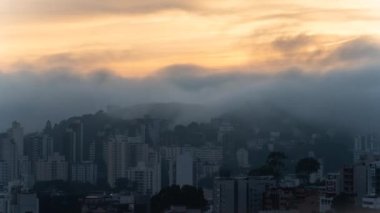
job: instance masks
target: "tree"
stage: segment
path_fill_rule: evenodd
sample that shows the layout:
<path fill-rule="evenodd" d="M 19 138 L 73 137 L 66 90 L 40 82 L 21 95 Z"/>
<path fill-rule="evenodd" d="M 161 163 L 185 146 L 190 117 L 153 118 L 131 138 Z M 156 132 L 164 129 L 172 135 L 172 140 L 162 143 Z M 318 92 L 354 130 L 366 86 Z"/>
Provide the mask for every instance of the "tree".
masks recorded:
<path fill-rule="evenodd" d="M 264 165 L 260 167 L 255 169 L 250 170 L 248 175 L 251 176 L 272 176 L 274 173 L 272 168 L 267 165 Z"/>
<path fill-rule="evenodd" d="M 268 156 L 266 161 L 266 165 L 271 168 L 271 170 L 273 171 L 273 175 L 278 181 L 282 176 L 284 174 L 282 174 L 285 167 L 285 163 L 284 162 L 287 158 L 285 154 L 282 152 L 271 152 Z"/>
<path fill-rule="evenodd" d="M 231 177 L 231 170 L 229 169 L 225 166 L 221 166 L 219 169 L 219 177 L 223 177 L 226 178 Z"/>
<path fill-rule="evenodd" d="M 314 158 L 313 158 L 307 157 L 309 158 L 304 158 L 298 161 L 297 165 L 296 166 L 296 173 L 298 177 L 299 178 L 305 183 L 309 183 L 310 177 L 311 174 L 318 171 L 320 167 L 320 165 L 318 161 Z"/>
<path fill-rule="evenodd" d="M 343 193 L 342 193 L 334 197 L 334 198 L 332 202 L 332 207 L 335 211 L 336 212 L 346 212 L 349 210 L 355 208 L 354 201 L 353 197 L 347 194 Z"/>
<path fill-rule="evenodd" d="M 270 175 L 274 177 L 278 182 L 282 176 L 283 171 L 285 167 L 285 163 L 284 162 L 287 158 L 285 154 L 281 152 L 271 152 L 267 157 L 266 161 L 264 165 L 258 168 L 251 170 L 249 173 L 250 176 L 266 176 Z"/>
<path fill-rule="evenodd" d="M 152 212 L 162 212 L 166 209 L 170 208 L 170 206 L 175 205 L 182 205 L 188 208 L 196 208 L 204 210 L 207 206 L 207 202 L 204 197 L 203 191 L 202 189 L 187 185 L 180 187 L 177 185 L 172 185 L 161 190 L 158 194 L 154 195 L 151 199 L 151 208 Z"/>
<path fill-rule="evenodd" d="M 211 189 L 213 188 L 213 183 L 214 177 L 212 176 L 207 176 L 205 177 L 200 179 L 198 183 L 198 186 L 202 188 Z"/>
<path fill-rule="evenodd" d="M 123 191 L 134 191 L 136 187 L 135 188 L 135 183 L 131 181 L 126 178 L 117 178 L 115 182 L 115 186 L 114 190 L 118 192 Z"/>

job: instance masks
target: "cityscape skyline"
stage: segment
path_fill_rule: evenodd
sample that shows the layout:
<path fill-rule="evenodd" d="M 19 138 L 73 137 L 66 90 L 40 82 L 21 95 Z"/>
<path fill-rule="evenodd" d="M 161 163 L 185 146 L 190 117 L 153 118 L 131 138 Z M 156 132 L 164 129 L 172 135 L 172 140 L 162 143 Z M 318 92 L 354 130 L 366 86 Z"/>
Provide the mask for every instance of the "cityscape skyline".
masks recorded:
<path fill-rule="evenodd" d="M 232 117 L 216 118 L 204 123 L 193 122 L 187 125 L 180 124 L 170 127 L 170 120 L 158 119 L 147 116 L 134 119 L 123 119 L 100 111 L 94 114 L 72 117 L 57 124 L 48 121 L 42 130 L 32 133 L 25 133 L 21 124 L 14 121 L 7 132 L 0 134 L 0 210 L 11 213 L 42 212 L 60 211 L 65 212 L 84 212 L 97 209 L 107 212 L 119 210 L 130 212 L 160 212 L 164 211 L 181 212 L 262 212 L 279 211 L 328 213 L 332 211 L 347 212 L 350 208 L 355 212 L 375 212 L 379 201 L 380 147 L 379 136 L 375 134 L 357 135 L 337 129 L 333 130 L 322 126 L 307 125 L 290 120 L 286 123 L 251 123 Z M 57 202 L 57 208 L 48 204 L 59 196 L 62 202 L 72 202 L 70 207 Z M 176 190 L 183 190 L 182 201 L 170 198 Z M 191 199 L 200 199 L 195 203 L 185 196 L 195 196 Z M 83 191 L 72 189 L 76 186 L 83 187 Z M 340 154 L 336 155 L 336 148 L 340 148 Z M 70 200 L 70 196 L 74 196 L 79 200 Z"/>
<path fill-rule="evenodd" d="M 0 0 L 0 213 L 374 213 L 380 210 L 380 0 L 264 0 Z"/>

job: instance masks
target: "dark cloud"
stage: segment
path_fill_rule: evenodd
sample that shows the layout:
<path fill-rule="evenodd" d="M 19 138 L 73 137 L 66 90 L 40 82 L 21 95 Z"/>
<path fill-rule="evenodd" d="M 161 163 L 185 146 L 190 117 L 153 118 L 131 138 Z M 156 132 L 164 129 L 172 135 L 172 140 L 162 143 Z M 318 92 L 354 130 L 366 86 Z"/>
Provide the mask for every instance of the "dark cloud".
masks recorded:
<path fill-rule="evenodd" d="M 262 16 L 255 19 L 266 20 L 274 19 L 287 20 L 293 20 L 297 21 L 301 20 L 306 21 L 320 21 L 324 19 L 330 22 L 345 21 L 350 20 L 373 21 L 379 21 L 379 16 L 371 14 L 364 10 L 360 9 L 345 9 L 341 8 L 337 9 L 320 9 L 300 7 L 295 7 L 293 6 L 291 10 Z"/>
<path fill-rule="evenodd" d="M 298 67 L 302 69 L 312 70 L 322 72 L 329 70 L 339 69 L 342 67 L 359 67 L 371 64 L 377 64 L 380 53 L 380 46 L 378 41 L 373 38 L 365 36 L 353 38 L 335 38 L 333 42 L 331 38 L 325 36 L 298 34 L 300 35 L 281 37 L 277 38 L 270 43 L 273 52 L 277 52 L 282 55 L 274 61 L 269 60 L 268 64 L 279 64 L 286 67 Z"/>
<path fill-rule="evenodd" d="M 57 65 L 62 66 L 62 65 L 67 66 L 71 66 L 87 64 L 92 63 L 104 63 L 113 61 L 128 60 L 134 59 L 133 58 L 131 51 L 127 50 L 95 50 L 87 52 L 64 52 L 47 55 L 41 57 L 34 62 L 36 63 L 47 64 L 51 64 L 57 66 Z"/>
<path fill-rule="evenodd" d="M 30 0 L 18 4 L 13 2 L 8 5 L 13 14 L 17 14 L 17 13 L 33 15 L 34 14 L 39 16 L 43 15 L 56 16 L 85 15 L 106 14 L 140 14 L 158 12 L 158 11 L 175 9 L 178 10 L 190 11 L 198 9 L 198 1 L 164 0 L 141 0 L 135 1 L 113 0 L 102 1 L 84 0 L 67 0 L 61 1 L 39 0 Z"/>
<path fill-rule="evenodd" d="M 361 38 L 356 39 L 343 45 L 334 51 L 329 57 L 330 59 L 334 59 L 340 61 L 348 61 L 369 60 L 377 60 L 380 56 L 380 48 L 377 43 L 370 38 L 365 37 L 361 37 Z"/>
<path fill-rule="evenodd" d="M 314 39 L 312 36 L 308 36 L 303 34 L 300 34 L 300 35 L 288 37 L 282 37 L 278 38 L 272 43 L 273 47 L 282 52 L 285 53 L 297 51 L 303 48 L 308 46 L 313 43 Z"/>
<path fill-rule="evenodd" d="M 233 82 L 241 80 L 247 75 L 238 71 L 239 74 L 231 70 L 227 73 L 221 74 L 214 74 L 217 72 L 216 70 L 208 69 L 198 66 L 184 64 L 186 65 L 178 65 L 170 66 L 161 70 L 158 74 L 159 78 L 164 80 L 171 84 L 172 84 L 184 91 L 193 92 L 200 92 L 203 90 L 211 90 L 220 88 L 224 87 Z M 253 77 L 251 73 L 249 77 Z"/>
<path fill-rule="evenodd" d="M 279 74 L 266 74 L 262 72 L 235 71 L 221 72 L 192 65 L 177 65 L 168 67 L 151 76 L 141 79 L 123 78 L 116 76 L 105 70 L 93 72 L 89 75 L 83 76 L 70 69 L 65 70 L 60 69 L 47 72 L 38 72 L 31 70 L 4 73 L 0 74 L 0 129 L 6 128 L 12 120 L 16 119 L 25 124 L 30 131 L 40 128 L 47 119 L 58 121 L 73 115 L 78 115 L 104 109 L 109 105 L 128 106 L 147 103 L 168 102 L 199 104 L 207 107 L 211 113 L 204 115 L 205 119 L 236 108 L 247 103 L 251 106 L 261 106 L 279 109 L 299 118 L 320 123 L 342 126 L 364 131 L 377 130 L 380 117 L 380 74 L 377 63 L 368 63 L 364 66 L 335 70 L 322 74 L 317 70 L 313 72 L 305 72 L 293 70 L 279 72 Z M 374 46 L 362 41 L 357 40 L 347 43 L 331 53 L 329 57 L 338 57 L 342 60 L 350 60 L 360 57 L 371 57 L 378 54 L 378 49 Z M 200 116 L 188 116 L 196 118 Z"/>

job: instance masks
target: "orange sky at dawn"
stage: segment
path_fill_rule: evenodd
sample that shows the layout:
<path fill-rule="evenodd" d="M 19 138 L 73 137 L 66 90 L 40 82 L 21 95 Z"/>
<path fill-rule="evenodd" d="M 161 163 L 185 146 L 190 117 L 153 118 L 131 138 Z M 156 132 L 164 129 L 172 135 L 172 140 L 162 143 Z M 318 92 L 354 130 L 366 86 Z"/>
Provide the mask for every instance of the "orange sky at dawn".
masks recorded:
<path fill-rule="evenodd" d="M 41 72 L 57 69 L 70 69 L 84 73 L 100 69 L 109 70 L 122 76 L 135 77 L 143 77 L 173 64 L 193 64 L 216 70 L 251 70 L 274 71 L 288 67 L 299 67 L 305 70 L 326 70 L 335 66 L 346 66 L 334 60 L 326 60 L 326 56 L 344 43 L 360 38 L 369 38 L 376 42 L 380 35 L 380 1 L 376 0 L 361 1 L 357 0 L 322 0 L 318 1 L 302 0 L 269 0 L 265 1 L 253 0 L 196 0 L 192 1 L 176 0 L 107 0 L 1 0 L 0 5 L 0 71 L 5 72 L 29 69 Z"/>

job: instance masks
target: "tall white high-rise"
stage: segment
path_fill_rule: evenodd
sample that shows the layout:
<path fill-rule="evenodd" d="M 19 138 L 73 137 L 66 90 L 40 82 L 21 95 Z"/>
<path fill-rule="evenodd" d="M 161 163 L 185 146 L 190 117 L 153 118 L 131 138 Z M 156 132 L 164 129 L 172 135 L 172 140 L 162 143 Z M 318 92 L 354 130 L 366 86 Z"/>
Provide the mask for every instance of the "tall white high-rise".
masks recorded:
<path fill-rule="evenodd" d="M 362 135 L 355 137 L 354 144 L 354 163 L 357 163 L 364 160 L 364 161 L 373 160 L 375 158 L 380 156 L 380 152 L 378 139 L 375 135 L 371 134 L 367 135 Z"/>
<path fill-rule="evenodd" d="M 53 154 L 49 156 L 47 160 L 42 159 L 36 162 L 35 171 L 35 177 L 36 181 L 44 181 L 61 180 L 65 181 L 68 180 L 68 163 L 65 159 L 65 157 L 57 153 L 53 153 Z"/>
<path fill-rule="evenodd" d="M 127 177 L 128 173 L 127 173 L 130 169 L 138 166 L 140 162 L 144 163 L 147 167 L 151 167 L 156 166 L 156 161 L 158 158 L 153 150 L 150 149 L 148 144 L 137 141 L 125 135 L 114 135 L 106 142 L 105 147 L 105 159 L 107 167 L 107 175 L 108 183 L 113 187 L 117 179 Z"/>
<path fill-rule="evenodd" d="M 368 195 L 375 196 L 379 196 L 380 194 L 380 161 L 376 161 L 369 164 L 367 170 L 367 183 Z"/>
<path fill-rule="evenodd" d="M 95 184 L 97 183 L 97 176 L 98 174 L 97 165 L 91 162 L 81 162 L 83 163 L 72 164 L 71 167 L 71 181 L 76 182 L 88 183 Z"/>
<path fill-rule="evenodd" d="M 247 150 L 243 148 L 241 148 L 237 150 L 236 155 L 237 160 L 239 167 L 244 168 L 248 168 L 250 167 L 249 162 L 249 154 Z"/>
<path fill-rule="evenodd" d="M 221 123 L 218 129 L 217 138 L 218 143 L 223 143 L 224 137 L 227 133 L 232 132 L 234 129 L 233 125 L 227 122 L 222 122 L 224 123 Z"/>
<path fill-rule="evenodd" d="M 151 195 L 159 192 L 161 188 L 161 178 L 160 167 L 156 166 L 152 167 L 147 167 L 144 162 L 139 162 L 137 166 L 136 167 L 132 167 L 128 169 L 126 174 L 126 178 L 133 183 L 134 183 L 135 188 L 135 192 L 136 192 L 143 195 Z"/>
<path fill-rule="evenodd" d="M 114 135 L 106 142 L 105 147 L 105 159 L 107 167 L 107 181 L 110 186 L 114 186 L 117 179 L 120 178 L 125 177 L 125 174 L 128 168 L 127 163 L 127 157 L 126 153 L 127 145 L 127 137 L 123 135 Z"/>
<path fill-rule="evenodd" d="M 71 123 L 70 124 L 66 131 L 65 136 L 65 143 L 67 147 L 65 148 L 66 156 L 66 157 L 70 163 L 79 163 L 83 161 L 84 160 L 84 156 L 83 147 L 84 146 L 83 141 L 83 125 L 81 121 L 80 120 L 76 120 Z"/>
<path fill-rule="evenodd" d="M 19 158 L 23 156 L 24 156 L 24 131 L 19 122 L 14 121 L 12 124 L 12 126 L 8 131 L 8 133 L 10 137 L 13 141 L 15 143 L 17 156 Z"/>
<path fill-rule="evenodd" d="M 177 156 L 175 163 L 175 174 L 176 178 L 175 180 L 175 184 L 182 186 L 183 185 L 194 185 L 194 160 L 192 155 L 190 152 L 186 152 Z"/>
<path fill-rule="evenodd" d="M 4 181 L 11 181 L 17 179 L 18 175 L 18 170 L 17 163 L 18 165 L 17 156 L 17 152 L 15 143 L 7 136 L 9 135 L 2 135 L 0 139 L 0 160 L 3 161 L 3 167 L 1 167 L 5 170 L 4 173 L 6 173 L 5 178 L 4 176 Z"/>

